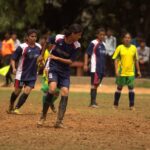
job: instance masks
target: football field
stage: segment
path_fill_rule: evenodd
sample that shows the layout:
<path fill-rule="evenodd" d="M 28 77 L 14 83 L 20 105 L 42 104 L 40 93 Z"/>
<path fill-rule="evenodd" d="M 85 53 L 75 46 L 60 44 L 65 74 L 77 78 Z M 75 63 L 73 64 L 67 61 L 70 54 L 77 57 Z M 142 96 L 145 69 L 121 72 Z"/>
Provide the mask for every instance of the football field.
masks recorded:
<path fill-rule="evenodd" d="M 113 98 L 113 93 L 98 93 L 97 99 L 99 104 L 99 108 L 95 109 L 88 107 L 89 101 L 89 94 L 86 92 L 71 92 L 69 98 L 69 102 L 67 111 L 65 116 L 64 123 L 67 128 L 65 129 L 55 129 L 53 126 L 55 122 L 56 118 L 56 114 L 52 113 L 50 109 L 45 125 L 41 128 L 37 128 L 36 124 L 40 116 L 41 108 L 41 101 L 42 93 L 38 90 L 34 90 L 29 97 L 27 101 L 21 110 L 22 115 L 12 115 L 5 113 L 8 105 L 9 96 L 12 90 L 11 88 L 7 89 L 0 89 L 0 150 L 150 150 L 150 94 L 136 94 L 136 111 L 130 111 L 128 108 L 128 94 L 122 94 L 120 104 L 119 111 L 112 110 Z M 56 102 L 56 106 L 58 106 L 59 98 Z"/>

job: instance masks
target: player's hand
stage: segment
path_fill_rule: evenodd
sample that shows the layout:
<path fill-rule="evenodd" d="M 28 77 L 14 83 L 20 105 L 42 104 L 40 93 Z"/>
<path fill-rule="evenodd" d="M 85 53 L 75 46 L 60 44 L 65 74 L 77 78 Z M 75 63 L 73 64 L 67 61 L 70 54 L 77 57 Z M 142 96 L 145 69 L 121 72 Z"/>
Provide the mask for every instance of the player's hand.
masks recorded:
<path fill-rule="evenodd" d="M 118 71 L 115 72 L 116 76 L 117 77 L 121 76 L 120 75 Z"/>
<path fill-rule="evenodd" d="M 58 57 L 55 56 L 51 54 L 49 57 L 52 59 L 57 60 L 58 60 Z"/>
<path fill-rule="evenodd" d="M 48 76 L 48 69 L 44 69 L 45 75 Z"/>
<path fill-rule="evenodd" d="M 41 54 L 37 59 L 37 61 L 38 63 L 43 61 L 43 58 Z"/>
<path fill-rule="evenodd" d="M 84 65 L 84 66 L 83 68 L 86 73 L 88 70 L 88 65 Z"/>
<path fill-rule="evenodd" d="M 16 74 L 16 70 L 17 72 L 16 68 L 13 68 L 12 70 L 13 74 Z"/>
<path fill-rule="evenodd" d="M 141 78 L 142 76 L 140 71 L 137 72 L 138 78 Z"/>
<path fill-rule="evenodd" d="M 139 64 L 144 64 L 145 63 L 142 58 L 139 62 L 141 63 Z"/>

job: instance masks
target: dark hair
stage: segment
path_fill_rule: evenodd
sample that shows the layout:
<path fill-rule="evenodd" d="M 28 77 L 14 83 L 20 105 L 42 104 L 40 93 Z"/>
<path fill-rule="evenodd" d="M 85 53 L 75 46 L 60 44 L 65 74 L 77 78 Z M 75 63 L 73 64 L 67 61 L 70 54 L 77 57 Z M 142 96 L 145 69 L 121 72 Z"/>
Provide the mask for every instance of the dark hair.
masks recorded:
<path fill-rule="evenodd" d="M 124 32 L 121 37 L 124 38 L 127 34 L 131 36 L 131 39 L 132 37 L 131 33 L 128 32 Z"/>
<path fill-rule="evenodd" d="M 141 43 L 146 43 L 146 41 L 143 37 L 140 42 Z"/>
<path fill-rule="evenodd" d="M 98 28 L 96 31 L 96 35 L 100 33 L 101 32 L 105 32 L 105 29 L 102 27 Z"/>
<path fill-rule="evenodd" d="M 72 34 L 73 33 L 78 33 L 83 32 L 83 27 L 82 29 L 81 25 L 77 24 L 74 24 L 70 25 L 68 29 L 64 29 L 63 34 L 64 32 L 65 36 L 68 36 Z"/>
<path fill-rule="evenodd" d="M 11 35 L 15 35 L 13 34 L 17 35 L 18 34 L 14 31 L 11 31 Z"/>
<path fill-rule="evenodd" d="M 113 32 L 113 29 L 109 27 L 108 26 L 107 31 L 109 31 Z"/>
<path fill-rule="evenodd" d="M 38 33 L 36 29 L 29 29 L 27 33 L 27 36 L 29 36 L 33 33 L 37 33 L 36 34 Z"/>

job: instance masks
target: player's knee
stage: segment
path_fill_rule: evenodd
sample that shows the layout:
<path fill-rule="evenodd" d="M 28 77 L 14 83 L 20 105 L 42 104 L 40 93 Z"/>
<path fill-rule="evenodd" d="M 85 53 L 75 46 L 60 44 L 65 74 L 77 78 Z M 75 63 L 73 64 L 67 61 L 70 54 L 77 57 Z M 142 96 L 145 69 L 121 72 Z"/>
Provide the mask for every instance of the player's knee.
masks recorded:
<path fill-rule="evenodd" d="M 49 89 L 49 93 L 55 94 L 56 87 L 52 87 Z"/>
<path fill-rule="evenodd" d="M 62 88 L 61 91 L 61 95 L 64 96 L 68 96 L 69 92 L 68 88 Z"/>
<path fill-rule="evenodd" d="M 49 93 L 50 93 L 54 94 L 57 87 L 56 83 L 50 83 L 49 88 Z"/>
<path fill-rule="evenodd" d="M 21 93 L 21 89 L 15 89 L 14 93 L 16 94 L 14 95 L 19 95 Z"/>
<path fill-rule="evenodd" d="M 98 86 L 97 85 L 93 85 L 92 84 L 91 89 L 97 89 Z"/>
<path fill-rule="evenodd" d="M 129 93 L 130 92 L 134 92 L 134 87 L 132 86 L 128 86 Z"/>
<path fill-rule="evenodd" d="M 117 92 L 121 92 L 123 87 L 122 86 L 118 86 L 117 88 Z"/>
<path fill-rule="evenodd" d="M 25 87 L 24 92 L 25 94 L 29 95 L 32 89 L 31 87 Z"/>

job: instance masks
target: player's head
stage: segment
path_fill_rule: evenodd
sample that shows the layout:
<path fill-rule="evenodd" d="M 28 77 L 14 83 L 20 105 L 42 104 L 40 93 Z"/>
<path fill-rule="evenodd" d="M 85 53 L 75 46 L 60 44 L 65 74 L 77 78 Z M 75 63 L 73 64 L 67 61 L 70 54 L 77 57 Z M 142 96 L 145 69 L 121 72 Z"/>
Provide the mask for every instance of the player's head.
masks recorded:
<path fill-rule="evenodd" d="M 111 28 L 107 28 L 107 36 L 109 37 L 113 35 L 113 30 Z"/>
<path fill-rule="evenodd" d="M 12 32 L 11 37 L 14 41 L 17 39 L 17 35 L 16 32 Z"/>
<path fill-rule="evenodd" d="M 143 51 L 145 46 L 146 46 L 146 42 L 145 39 L 141 39 L 140 46 L 142 49 L 143 47 Z"/>
<path fill-rule="evenodd" d="M 8 32 L 6 32 L 5 35 L 4 35 L 6 40 L 10 39 L 10 33 Z"/>
<path fill-rule="evenodd" d="M 100 41 L 104 41 L 105 37 L 105 29 L 103 28 L 98 28 L 96 32 L 96 36 Z"/>
<path fill-rule="evenodd" d="M 64 30 L 64 32 L 65 36 L 73 40 L 71 41 L 73 42 L 78 41 L 81 37 L 83 30 L 83 28 L 78 24 L 73 24 L 69 26 L 69 28 Z"/>
<path fill-rule="evenodd" d="M 123 34 L 122 39 L 124 45 L 129 46 L 131 43 L 132 37 L 130 33 L 128 32 L 127 32 Z"/>
<path fill-rule="evenodd" d="M 27 33 L 27 40 L 29 44 L 34 44 L 36 42 L 37 38 L 37 30 L 35 29 L 29 29 Z"/>

